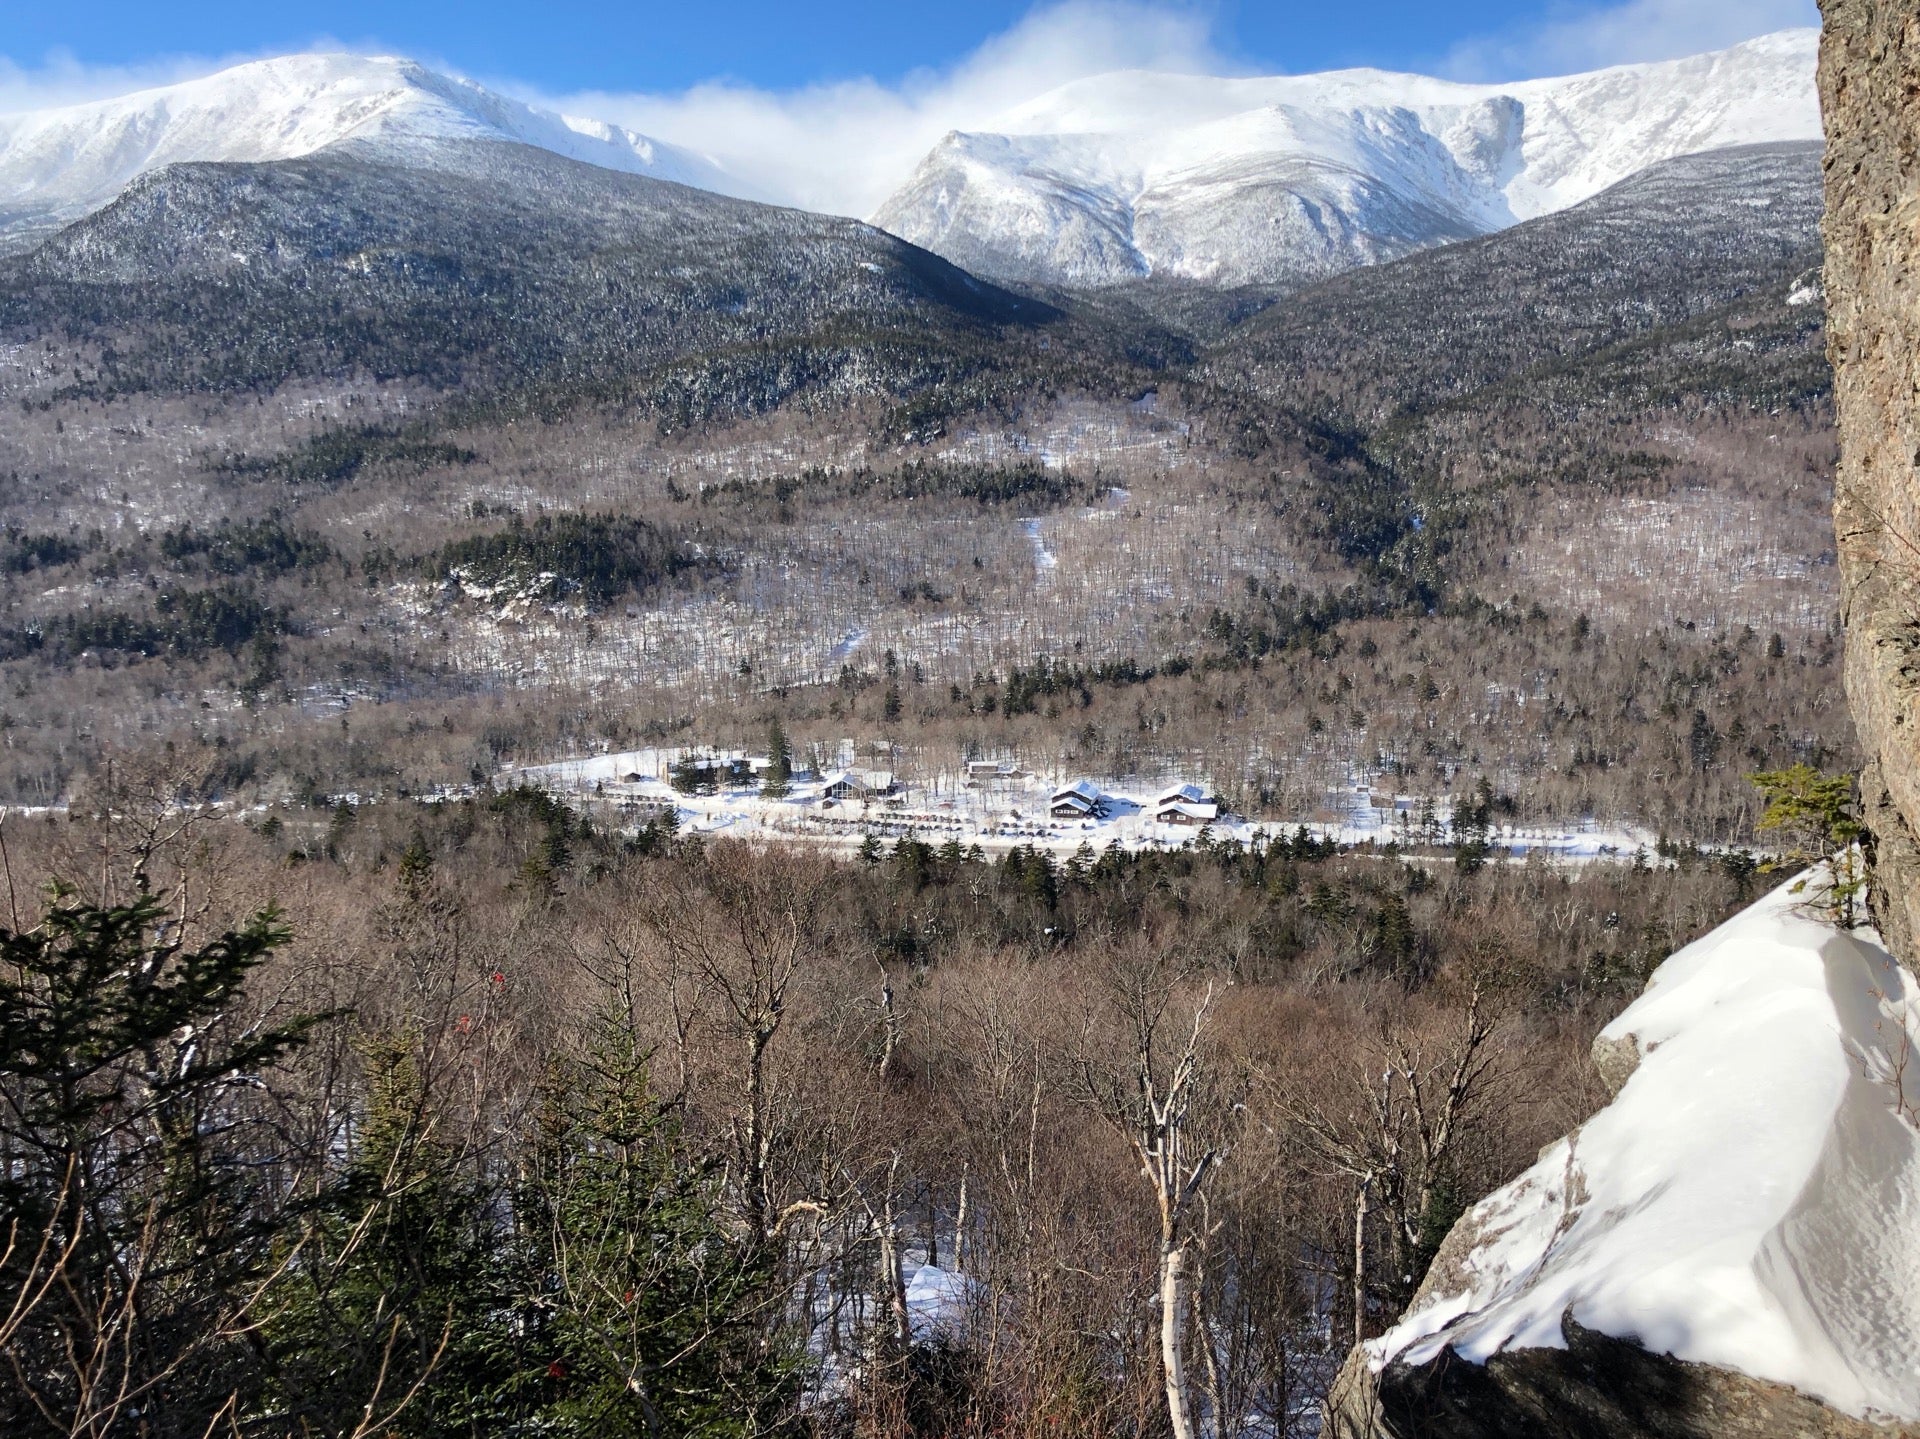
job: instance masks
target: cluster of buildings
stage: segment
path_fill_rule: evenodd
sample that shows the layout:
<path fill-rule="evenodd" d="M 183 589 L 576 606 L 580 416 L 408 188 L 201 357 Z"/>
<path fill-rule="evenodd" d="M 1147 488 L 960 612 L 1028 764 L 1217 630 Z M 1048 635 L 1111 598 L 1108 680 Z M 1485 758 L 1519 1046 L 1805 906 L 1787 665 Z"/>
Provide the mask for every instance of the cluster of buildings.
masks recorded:
<path fill-rule="evenodd" d="M 1157 824 L 1196 829 L 1232 819 L 1202 785 L 1184 782 L 1168 785 L 1147 802 L 1135 796 L 1108 793 L 1092 779 L 1078 778 L 1045 792 L 1044 806 L 1032 802 L 1036 776 L 1009 759 L 967 761 L 957 789 L 976 793 L 976 806 L 995 794 L 1019 806 L 1008 810 L 1002 825 L 1090 824 L 1117 819 L 1149 820 Z M 919 819 L 937 829 L 955 822 L 956 805 L 967 806 L 956 791 L 944 802 L 921 796 L 925 817 L 905 813 L 915 799 L 894 769 L 846 766 L 817 775 L 801 765 L 791 769 L 792 803 L 821 810 L 820 823 L 868 823 L 883 818 L 904 823 Z M 645 766 L 635 763 L 643 754 L 621 756 L 595 788 L 609 800 L 641 801 L 635 791 L 672 779 L 677 789 L 710 793 L 756 786 L 767 778 L 768 757 L 738 752 L 644 751 Z M 853 758 L 850 745 L 842 750 L 842 764 Z M 862 812 L 858 819 L 847 812 L 856 808 Z"/>
<path fill-rule="evenodd" d="M 1148 808 L 1154 822 L 1185 827 L 1201 827 L 1214 822 L 1222 816 L 1218 801 L 1210 799 L 1199 785 L 1178 783 L 1162 791 Z M 1090 780 L 1080 779 L 1054 790 L 1049 802 L 1049 814 L 1060 821 L 1095 820 L 1110 817 L 1115 802 Z M 1138 807 L 1130 800 L 1122 800 L 1130 809 Z"/>

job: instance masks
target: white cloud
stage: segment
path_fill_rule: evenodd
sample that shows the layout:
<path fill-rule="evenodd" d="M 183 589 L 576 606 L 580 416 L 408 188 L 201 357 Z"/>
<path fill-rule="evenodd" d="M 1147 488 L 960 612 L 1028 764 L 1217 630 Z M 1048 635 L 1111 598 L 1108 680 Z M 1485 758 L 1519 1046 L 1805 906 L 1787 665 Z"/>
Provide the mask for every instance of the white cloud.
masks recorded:
<path fill-rule="evenodd" d="M 725 82 L 701 85 L 678 95 L 590 92 L 556 97 L 520 92 L 526 99 L 571 113 L 605 119 L 713 157 L 738 178 L 742 193 L 830 213 L 870 214 L 948 130 L 984 127 L 1004 110 L 1071 80 L 1116 69 L 1136 68 L 1224 74 L 1230 67 L 1213 45 L 1208 21 L 1194 12 L 1120 0 L 1071 0 L 1037 11 L 951 68 L 917 72 L 895 86 L 864 79 L 778 93 Z"/>
<path fill-rule="evenodd" d="M 1670 59 L 1722 48 L 1762 34 L 1820 23 L 1815 0 L 1627 0 L 1616 5 L 1564 7 L 1546 20 L 1462 42 L 1448 54 L 1447 73 L 1462 79 L 1510 80 L 1579 72 L 1619 64 Z"/>
<path fill-rule="evenodd" d="M 130 65 L 108 66 L 82 64 L 68 52 L 55 50 L 36 67 L 23 66 L 0 55 L 0 115 L 84 103 L 193 79 L 262 56 L 257 54 L 237 54 L 221 57 L 195 56 L 158 57 Z"/>

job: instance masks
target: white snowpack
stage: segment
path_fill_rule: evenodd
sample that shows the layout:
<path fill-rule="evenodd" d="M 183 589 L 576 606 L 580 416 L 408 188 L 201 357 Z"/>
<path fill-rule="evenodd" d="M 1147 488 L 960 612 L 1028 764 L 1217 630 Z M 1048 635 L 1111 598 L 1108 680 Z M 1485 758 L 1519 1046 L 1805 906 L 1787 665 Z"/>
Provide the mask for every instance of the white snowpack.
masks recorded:
<path fill-rule="evenodd" d="M 973 1283 L 963 1275 L 931 1264 L 921 1264 L 907 1279 L 906 1300 L 913 1337 L 917 1340 L 927 1340 L 939 1332 L 957 1330 L 963 1326 L 973 1297 Z"/>
<path fill-rule="evenodd" d="M 710 159 L 604 122 L 545 111 L 398 57 L 304 53 L 245 63 L 201 78 L 110 99 L 45 110 L 0 114 L 0 220 L 17 208 L 74 216 L 104 204 L 140 174 L 181 161 L 274 161 L 304 156 L 346 141 L 360 142 L 396 159 L 429 155 L 435 141 L 513 142 L 542 148 L 578 161 L 711 189 L 729 189 L 725 176 Z"/>
<path fill-rule="evenodd" d="M 1079 79 L 1016 106 L 977 129 L 948 133 L 872 217 L 876 225 L 957 259 L 985 248 L 1025 275 L 1061 283 L 1110 284 L 1154 273 L 1225 284 L 1320 275 L 1500 228 L 1571 206 L 1659 161 L 1730 146 L 1819 139 L 1822 131 L 1814 77 L 1819 32 L 1797 28 L 1694 57 L 1514 83 L 1473 84 L 1367 69 L 1244 78 L 1125 70 Z"/>
<path fill-rule="evenodd" d="M 1396 1356 L 1421 1364 L 1447 1348 L 1475 1363 L 1508 1349 L 1563 1346 L 1562 1315 L 1603 1334 L 1636 1339 L 1649 1349 L 1792 1386 L 1859 1418 L 1920 1420 L 1920 1080 L 1908 1060 L 1920 1035 L 1913 980 L 1868 927 L 1846 932 L 1825 921 L 1814 904 L 1825 878 L 1781 888 L 1660 965 L 1642 997 L 1602 1032 L 1613 1040 L 1632 1036 L 1644 1058 L 1611 1104 L 1470 1213 L 1484 1235 L 1467 1261 L 1464 1291 L 1429 1294 L 1369 1349 L 1376 1370 Z"/>

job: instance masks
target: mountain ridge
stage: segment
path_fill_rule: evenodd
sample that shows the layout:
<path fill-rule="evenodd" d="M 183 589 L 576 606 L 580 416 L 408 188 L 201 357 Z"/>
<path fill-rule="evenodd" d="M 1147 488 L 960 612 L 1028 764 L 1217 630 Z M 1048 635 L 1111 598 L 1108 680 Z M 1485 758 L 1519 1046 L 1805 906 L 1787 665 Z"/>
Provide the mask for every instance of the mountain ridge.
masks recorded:
<path fill-rule="evenodd" d="M 104 206 L 140 176 L 177 162 L 272 162 L 346 145 L 385 161 L 434 166 L 452 142 L 520 143 L 604 168 L 725 192 L 729 186 L 718 164 L 702 156 L 617 126 L 542 110 L 400 57 L 311 53 L 251 62 L 199 79 L 80 105 L 0 116 L 0 250 L 24 248 L 58 228 Z"/>
<path fill-rule="evenodd" d="M 1476 85 L 1369 70 L 1237 79 L 1125 71 L 1073 82 L 1005 113 L 991 130 L 949 133 L 872 217 L 875 223 L 992 279 L 1027 283 L 1101 285 L 1159 276 L 1219 285 L 1303 283 L 1564 209 L 1659 161 L 1734 145 L 1818 139 L 1820 115 L 1812 84 L 1815 31 L 1785 31 L 1707 55 L 1507 85 Z"/>

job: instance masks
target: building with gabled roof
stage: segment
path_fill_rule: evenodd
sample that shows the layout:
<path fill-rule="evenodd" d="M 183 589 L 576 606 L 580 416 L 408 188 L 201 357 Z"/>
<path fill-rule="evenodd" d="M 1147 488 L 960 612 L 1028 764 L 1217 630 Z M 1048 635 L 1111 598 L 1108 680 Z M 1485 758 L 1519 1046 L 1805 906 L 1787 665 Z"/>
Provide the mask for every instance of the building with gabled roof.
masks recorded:
<path fill-rule="evenodd" d="M 1216 803 L 1178 800 L 1157 805 L 1153 813 L 1154 820 L 1160 823 L 1190 827 L 1200 827 L 1211 823 L 1219 818 L 1220 808 Z"/>
<path fill-rule="evenodd" d="M 1055 790 L 1049 801 L 1049 812 L 1053 817 L 1063 819 L 1078 819 L 1097 818 L 1104 810 L 1104 797 L 1102 791 L 1089 780 L 1081 779 Z"/>

